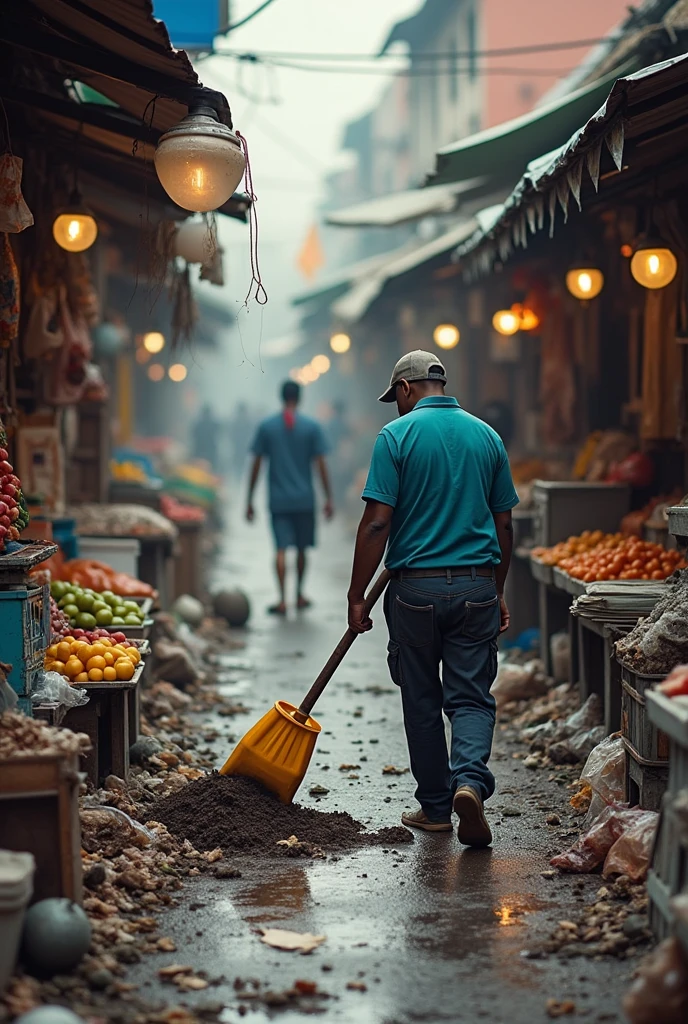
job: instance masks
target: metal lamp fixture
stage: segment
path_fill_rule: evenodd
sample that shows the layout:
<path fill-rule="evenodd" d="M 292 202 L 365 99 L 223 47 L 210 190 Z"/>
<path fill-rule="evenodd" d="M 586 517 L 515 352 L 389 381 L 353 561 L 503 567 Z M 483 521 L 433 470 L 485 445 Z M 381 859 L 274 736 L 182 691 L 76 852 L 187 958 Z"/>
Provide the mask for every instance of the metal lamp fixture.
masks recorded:
<path fill-rule="evenodd" d="M 673 281 L 676 275 L 678 267 L 677 257 L 662 238 L 645 234 L 640 236 L 636 243 L 630 265 L 632 275 L 639 284 L 648 289 L 660 289 L 665 287 Z"/>
<path fill-rule="evenodd" d="M 98 234 L 98 225 L 91 211 L 84 205 L 79 192 L 75 189 L 72 193 L 67 206 L 58 212 L 53 225 L 52 231 L 54 239 L 59 246 L 68 252 L 81 252 L 87 250 L 94 244 Z"/>
<path fill-rule="evenodd" d="M 220 122 L 216 111 L 210 106 L 198 102 L 181 122 L 164 133 L 160 139 L 154 157 L 155 168 L 162 186 L 173 201 L 182 208 L 194 212 L 206 212 L 218 209 L 229 199 L 241 181 L 247 163 L 238 138 L 228 127 Z"/>
<path fill-rule="evenodd" d="M 566 274 L 566 286 L 571 295 L 582 301 L 589 300 L 599 295 L 604 285 L 604 275 L 600 270 L 592 266 L 582 263 L 572 267 Z"/>
<path fill-rule="evenodd" d="M 453 324 L 444 323 L 436 326 L 433 332 L 433 339 L 438 347 L 445 350 L 449 350 L 457 346 L 460 340 L 460 332 L 458 327 Z"/>

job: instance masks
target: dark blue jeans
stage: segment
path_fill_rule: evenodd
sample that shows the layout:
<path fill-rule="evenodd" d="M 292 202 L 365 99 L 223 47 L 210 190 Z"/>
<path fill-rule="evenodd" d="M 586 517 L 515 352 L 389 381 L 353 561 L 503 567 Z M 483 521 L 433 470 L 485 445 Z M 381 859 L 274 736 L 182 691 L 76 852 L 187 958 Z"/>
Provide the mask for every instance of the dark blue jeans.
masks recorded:
<path fill-rule="evenodd" d="M 450 818 L 454 791 L 461 785 L 471 785 L 485 801 L 494 793 L 494 778 L 487 765 L 491 750 L 495 720 L 495 701 L 489 692 L 497 672 L 497 640 L 500 624 L 499 602 L 494 580 L 487 577 L 453 576 L 451 583 L 444 577 L 393 579 L 385 593 L 385 613 L 389 630 L 388 663 L 393 681 L 400 687 L 411 768 L 417 783 L 416 798 L 431 821 Z M 448 758 L 442 711 L 451 722 L 451 750 Z"/>

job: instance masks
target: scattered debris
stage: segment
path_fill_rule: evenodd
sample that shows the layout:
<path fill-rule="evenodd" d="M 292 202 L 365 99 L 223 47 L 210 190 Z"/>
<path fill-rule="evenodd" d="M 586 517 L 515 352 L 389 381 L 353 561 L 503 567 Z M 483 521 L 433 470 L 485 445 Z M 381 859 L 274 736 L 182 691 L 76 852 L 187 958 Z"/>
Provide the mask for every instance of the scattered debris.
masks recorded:
<path fill-rule="evenodd" d="M 558 1018 L 564 1016 L 576 1014 L 576 1005 L 572 1000 L 559 1001 L 555 999 L 548 999 L 546 1005 L 546 1012 L 550 1018 Z"/>
<path fill-rule="evenodd" d="M 410 769 L 407 767 L 403 768 L 399 768 L 393 765 L 387 765 L 383 767 L 382 772 L 383 775 L 389 775 L 400 776 L 409 773 Z"/>
<path fill-rule="evenodd" d="M 309 933 L 302 933 L 281 929 L 266 929 L 261 932 L 261 941 L 274 948 L 289 952 L 298 951 L 304 954 L 310 953 L 326 941 L 326 936 Z"/>

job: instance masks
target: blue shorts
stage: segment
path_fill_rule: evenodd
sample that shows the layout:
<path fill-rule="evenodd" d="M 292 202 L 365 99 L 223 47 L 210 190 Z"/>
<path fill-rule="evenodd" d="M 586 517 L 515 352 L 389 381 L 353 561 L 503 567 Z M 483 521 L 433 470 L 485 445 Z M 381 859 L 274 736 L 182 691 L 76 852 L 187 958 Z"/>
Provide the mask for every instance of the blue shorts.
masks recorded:
<path fill-rule="evenodd" d="M 314 546 L 315 542 L 315 511 L 300 512 L 272 513 L 272 524 L 276 547 L 279 551 L 294 547 L 301 551 Z"/>

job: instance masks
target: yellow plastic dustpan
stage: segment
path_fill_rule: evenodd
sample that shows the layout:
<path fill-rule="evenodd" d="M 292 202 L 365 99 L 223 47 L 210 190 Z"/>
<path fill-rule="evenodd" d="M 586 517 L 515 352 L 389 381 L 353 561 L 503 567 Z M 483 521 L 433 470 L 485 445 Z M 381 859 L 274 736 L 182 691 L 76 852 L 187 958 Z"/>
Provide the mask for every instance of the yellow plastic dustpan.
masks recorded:
<path fill-rule="evenodd" d="M 342 638 L 299 707 L 281 699 L 259 720 L 239 742 L 219 773 L 225 775 L 240 775 L 255 779 L 277 795 L 283 803 L 291 802 L 307 771 L 321 726 L 310 714 L 315 704 L 358 635 L 349 628 Z M 384 591 L 390 579 L 389 571 L 383 569 L 366 597 L 364 613 L 367 616 Z"/>

